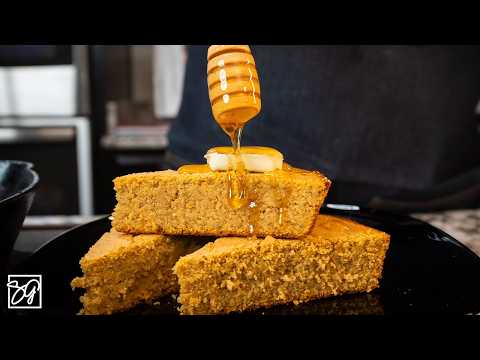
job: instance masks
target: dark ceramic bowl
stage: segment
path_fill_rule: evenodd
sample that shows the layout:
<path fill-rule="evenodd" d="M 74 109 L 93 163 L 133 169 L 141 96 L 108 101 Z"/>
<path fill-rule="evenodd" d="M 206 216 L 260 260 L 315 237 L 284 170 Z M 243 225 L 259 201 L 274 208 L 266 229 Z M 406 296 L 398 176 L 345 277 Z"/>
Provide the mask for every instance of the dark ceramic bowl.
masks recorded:
<path fill-rule="evenodd" d="M 21 161 L 5 160 L 0 160 L 0 264 L 1 270 L 7 267 L 9 257 L 26 215 L 30 209 L 35 195 L 35 188 L 39 181 L 39 177 L 37 173 L 32 170 L 33 164 Z"/>

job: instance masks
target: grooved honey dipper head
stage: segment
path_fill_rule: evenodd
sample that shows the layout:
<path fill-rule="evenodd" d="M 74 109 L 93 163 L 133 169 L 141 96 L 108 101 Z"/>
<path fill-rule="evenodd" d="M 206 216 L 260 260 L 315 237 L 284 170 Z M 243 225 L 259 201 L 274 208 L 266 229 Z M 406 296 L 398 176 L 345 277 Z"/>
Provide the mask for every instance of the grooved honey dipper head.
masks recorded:
<path fill-rule="evenodd" d="M 207 69 L 209 93 L 210 100 L 214 117 L 221 127 L 228 132 L 243 126 L 247 122 L 259 113 L 261 108 L 260 87 L 258 74 L 255 66 L 255 62 L 248 45 L 211 45 L 208 50 L 208 62 Z"/>

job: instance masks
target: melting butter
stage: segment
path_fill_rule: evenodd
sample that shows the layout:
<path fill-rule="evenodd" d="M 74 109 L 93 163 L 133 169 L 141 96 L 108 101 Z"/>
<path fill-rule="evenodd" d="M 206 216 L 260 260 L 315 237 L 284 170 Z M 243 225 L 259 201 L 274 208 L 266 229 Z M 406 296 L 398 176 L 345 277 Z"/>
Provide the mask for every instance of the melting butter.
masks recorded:
<path fill-rule="evenodd" d="M 267 147 L 253 146 L 244 146 L 240 148 L 240 157 L 245 170 L 252 172 L 271 172 L 275 170 L 281 170 L 283 167 L 283 157 L 282 153 L 275 149 Z M 235 160 L 234 148 L 230 147 L 216 147 L 209 150 L 204 157 L 206 158 L 208 165 L 212 171 L 224 171 L 231 170 Z"/>

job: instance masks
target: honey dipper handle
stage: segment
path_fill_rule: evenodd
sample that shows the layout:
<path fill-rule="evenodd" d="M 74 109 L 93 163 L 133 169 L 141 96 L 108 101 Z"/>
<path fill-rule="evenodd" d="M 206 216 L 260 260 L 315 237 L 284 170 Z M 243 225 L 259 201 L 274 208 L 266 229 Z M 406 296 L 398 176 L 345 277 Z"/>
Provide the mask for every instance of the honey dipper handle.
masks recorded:
<path fill-rule="evenodd" d="M 209 94 L 213 114 L 215 119 L 224 130 L 232 137 L 234 130 L 242 127 L 250 120 L 258 114 L 261 108 L 261 98 L 259 78 L 256 68 L 255 61 L 248 45 L 211 45 L 208 50 L 208 60 L 207 71 Z"/>

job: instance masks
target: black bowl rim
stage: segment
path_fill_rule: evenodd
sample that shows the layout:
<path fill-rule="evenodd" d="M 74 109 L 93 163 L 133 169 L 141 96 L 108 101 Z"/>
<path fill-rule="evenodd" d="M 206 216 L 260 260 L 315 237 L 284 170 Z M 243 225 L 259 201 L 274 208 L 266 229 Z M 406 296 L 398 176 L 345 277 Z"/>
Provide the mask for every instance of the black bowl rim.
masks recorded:
<path fill-rule="evenodd" d="M 32 169 L 34 165 L 30 162 L 23 161 L 17 160 L 0 160 L 0 163 L 4 162 L 9 163 L 25 165 L 25 168 L 32 174 L 33 178 L 32 182 L 30 184 L 20 191 L 11 195 L 0 201 L 0 206 L 15 200 L 25 195 L 34 189 L 37 185 L 39 181 L 39 176 L 36 171 Z"/>

